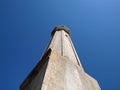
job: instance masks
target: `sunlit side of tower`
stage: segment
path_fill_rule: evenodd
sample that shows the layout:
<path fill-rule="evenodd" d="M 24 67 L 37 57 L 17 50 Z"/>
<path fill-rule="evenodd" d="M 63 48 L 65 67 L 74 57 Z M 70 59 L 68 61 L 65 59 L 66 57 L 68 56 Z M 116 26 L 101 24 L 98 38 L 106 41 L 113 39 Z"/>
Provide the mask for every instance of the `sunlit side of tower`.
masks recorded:
<path fill-rule="evenodd" d="M 32 71 L 24 81 L 20 87 L 20 90 L 101 90 L 96 80 L 94 79 L 86 73 L 85 73 L 84 69 L 83 69 L 79 59 L 72 42 L 70 36 L 70 32 L 68 28 L 64 26 L 59 26 L 55 27 L 51 34 L 52 37 L 41 59 Z"/>

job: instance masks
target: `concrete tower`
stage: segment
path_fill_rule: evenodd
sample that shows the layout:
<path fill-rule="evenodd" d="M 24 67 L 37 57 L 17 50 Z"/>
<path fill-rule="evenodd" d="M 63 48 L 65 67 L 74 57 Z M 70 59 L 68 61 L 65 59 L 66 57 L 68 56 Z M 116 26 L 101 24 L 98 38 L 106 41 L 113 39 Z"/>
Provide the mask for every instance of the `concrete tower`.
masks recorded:
<path fill-rule="evenodd" d="M 72 42 L 70 36 L 70 32 L 68 28 L 64 26 L 58 26 L 56 27 L 55 27 L 51 34 L 52 37 L 50 42 L 45 51 L 41 59 L 36 66 L 24 81 L 20 87 L 20 90 L 101 90 L 96 80 L 94 79 L 86 73 L 85 72 L 83 69 L 79 59 Z"/>

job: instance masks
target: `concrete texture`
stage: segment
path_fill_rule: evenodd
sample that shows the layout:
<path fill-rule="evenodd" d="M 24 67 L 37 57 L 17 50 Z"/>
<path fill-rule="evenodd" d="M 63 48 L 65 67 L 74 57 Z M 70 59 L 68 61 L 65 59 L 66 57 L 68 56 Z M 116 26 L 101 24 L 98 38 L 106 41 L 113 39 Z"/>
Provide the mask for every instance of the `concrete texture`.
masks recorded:
<path fill-rule="evenodd" d="M 85 73 L 83 69 L 79 59 L 72 42 L 70 38 L 70 34 L 69 29 L 63 26 L 59 26 L 55 28 L 52 33 L 52 38 L 47 48 L 40 61 L 28 76 L 22 84 L 20 88 L 22 90 L 101 90 L 96 80 L 92 78 L 92 77 Z"/>

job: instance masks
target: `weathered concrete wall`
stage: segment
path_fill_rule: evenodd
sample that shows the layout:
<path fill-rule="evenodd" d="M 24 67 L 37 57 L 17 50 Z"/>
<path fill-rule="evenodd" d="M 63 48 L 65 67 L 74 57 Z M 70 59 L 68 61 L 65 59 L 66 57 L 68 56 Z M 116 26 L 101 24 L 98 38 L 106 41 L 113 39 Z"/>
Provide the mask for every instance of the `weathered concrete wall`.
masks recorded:
<path fill-rule="evenodd" d="M 45 75 L 42 86 L 41 90 L 100 90 L 100 89 L 97 83 L 93 78 L 89 76 L 80 69 L 79 65 L 74 64 L 74 63 L 69 61 L 68 59 L 64 57 L 59 55 L 59 54 L 55 52 L 51 52 L 53 53 L 51 54 L 47 69 Z"/>
<path fill-rule="evenodd" d="M 60 55 L 65 57 L 69 59 L 67 60 L 71 60 L 72 62 L 80 65 L 80 61 L 75 50 L 71 40 L 69 34 L 67 33 L 63 30 L 59 31 L 56 31 L 53 37 L 49 47 L 50 49 L 51 47 L 52 51 L 55 51 L 59 53 Z"/>

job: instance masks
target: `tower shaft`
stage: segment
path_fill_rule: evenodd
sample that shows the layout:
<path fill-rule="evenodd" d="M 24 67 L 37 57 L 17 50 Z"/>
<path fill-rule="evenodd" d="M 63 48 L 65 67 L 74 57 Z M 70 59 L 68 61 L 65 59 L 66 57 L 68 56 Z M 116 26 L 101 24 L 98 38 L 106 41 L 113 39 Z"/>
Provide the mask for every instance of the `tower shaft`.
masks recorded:
<path fill-rule="evenodd" d="M 25 80 L 22 84 L 20 88 L 22 90 L 100 90 L 100 88 L 96 80 L 92 78 L 92 77 L 85 73 L 83 69 L 79 59 L 72 42 L 70 37 L 70 33 L 69 29 L 64 26 L 59 26 L 55 28 L 51 34 L 52 36 L 51 40 L 46 50 L 38 64 L 36 66 Z"/>

